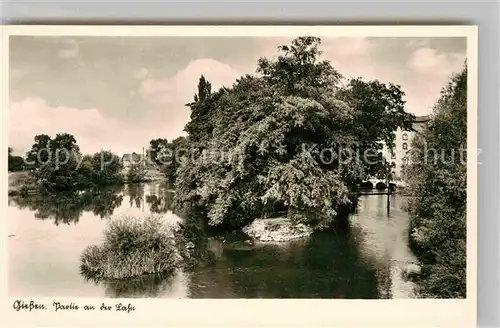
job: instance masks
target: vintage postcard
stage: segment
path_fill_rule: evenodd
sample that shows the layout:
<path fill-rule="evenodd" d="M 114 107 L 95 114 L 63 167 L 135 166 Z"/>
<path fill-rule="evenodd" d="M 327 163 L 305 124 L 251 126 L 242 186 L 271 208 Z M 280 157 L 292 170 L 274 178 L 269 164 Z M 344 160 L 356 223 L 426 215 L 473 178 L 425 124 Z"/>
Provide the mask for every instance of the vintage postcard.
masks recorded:
<path fill-rule="evenodd" d="M 2 222 L 4 290 L 2 309 L 7 326 L 161 326 L 416 326 L 474 326 L 476 320 L 477 28 L 473 26 L 6 26 L 2 28 L 3 148 L 3 218 Z"/>

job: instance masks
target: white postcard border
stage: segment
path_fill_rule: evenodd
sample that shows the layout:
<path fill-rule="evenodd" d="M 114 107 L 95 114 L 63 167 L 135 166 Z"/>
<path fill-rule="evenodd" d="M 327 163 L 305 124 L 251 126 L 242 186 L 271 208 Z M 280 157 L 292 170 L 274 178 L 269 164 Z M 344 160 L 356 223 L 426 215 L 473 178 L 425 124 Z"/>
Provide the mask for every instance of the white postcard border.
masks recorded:
<path fill-rule="evenodd" d="M 16 298 L 7 297 L 7 247 L 2 248 L 3 267 L 2 274 L 2 301 L 0 305 L 4 324 L 8 327 L 17 326 L 139 326 L 249 326 L 303 326 L 312 327 L 327 326 L 350 327 L 354 326 L 371 327 L 417 327 L 428 326 L 455 327 L 476 326 L 477 283 L 477 157 L 468 156 L 467 199 L 467 299 L 459 300 L 329 300 L 261 299 L 181 300 L 147 299 L 21 298 L 26 302 L 43 303 L 50 306 L 49 311 L 16 312 L 12 306 Z M 85 36 L 252 36 L 256 37 L 308 35 L 338 37 L 368 36 L 373 37 L 467 37 L 468 87 L 468 149 L 477 149 L 477 26 L 471 26 L 47 26 L 2 26 L 2 146 L 7 149 L 8 121 L 8 60 L 9 56 L 8 43 L 10 35 Z M 110 305 L 120 302 L 125 304 L 132 303 L 137 310 L 129 313 L 94 311 L 90 314 L 84 311 L 66 312 L 51 310 L 53 301 L 68 302 L 72 301 L 81 305 L 91 304 L 97 307 L 104 303 Z M 6 246 L 7 174 L 7 154 L 3 151 L 2 172 L 3 245 Z"/>

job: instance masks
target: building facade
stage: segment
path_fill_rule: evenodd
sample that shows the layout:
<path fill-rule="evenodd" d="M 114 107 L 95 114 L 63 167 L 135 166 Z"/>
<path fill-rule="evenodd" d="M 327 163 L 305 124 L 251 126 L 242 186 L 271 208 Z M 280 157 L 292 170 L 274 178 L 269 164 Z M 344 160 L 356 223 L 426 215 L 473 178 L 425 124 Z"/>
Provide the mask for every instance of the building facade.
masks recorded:
<path fill-rule="evenodd" d="M 387 161 L 392 164 L 392 173 L 394 180 L 401 180 L 402 176 L 402 168 L 404 164 L 406 156 L 411 147 L 412 141 L 416 134 L 421 132 L 423 128 L 429 120 L 429 116 L 417 116 L 414 121 L 412 127 L 413 131 L 400 130 L 402 129 L 398 128 L 395 132 L 395 146 L 392 154 L 388 147 L 384 145 L 383 154 Z"/>
<path fill-rule="evenodd" d="M 127 169 L 136 164 L 145 165 L 145 158 L 143 154 L 138 154 L 134 152 L 135 153 L 128 154 L 124 154 L 122 158 L 122 164 L 124 169 Z"/>

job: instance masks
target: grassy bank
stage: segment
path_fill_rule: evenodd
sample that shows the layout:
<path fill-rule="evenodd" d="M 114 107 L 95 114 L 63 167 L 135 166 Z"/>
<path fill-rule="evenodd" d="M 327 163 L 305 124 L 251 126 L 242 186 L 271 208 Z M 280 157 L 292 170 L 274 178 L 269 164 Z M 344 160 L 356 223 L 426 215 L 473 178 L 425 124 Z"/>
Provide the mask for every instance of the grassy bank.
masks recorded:
<path fill-rule="evenodd" d="M 8 177 L 8 195 L 28 194 L 33 192 L 37 189 L 36 181 L 32 175 L 27 171 L 20 172 L 9 172 Z"/>
<path fill-rule="evenodd" d="M 144 168 L 140 168 L 140 169 L 132 167 L 132 168 L 123 171 L 124 181 L 126 183 L 132 183 L 151 182 L 162 181 L 166 179 L 165 174 L 160 171 L 159 169 L 150 167 Z"/>

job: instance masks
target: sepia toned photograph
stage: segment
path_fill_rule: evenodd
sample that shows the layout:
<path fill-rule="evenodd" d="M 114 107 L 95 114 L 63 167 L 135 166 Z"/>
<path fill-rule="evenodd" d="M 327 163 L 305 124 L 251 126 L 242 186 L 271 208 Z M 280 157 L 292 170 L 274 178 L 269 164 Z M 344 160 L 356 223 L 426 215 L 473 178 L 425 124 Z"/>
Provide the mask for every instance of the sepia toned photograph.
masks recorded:
<path fill-rule="evenodd" d="M 9 298 L 44 297 L 132 299 L 464 299 L 468 297 L 467 234 L 471 217 L 468 211 L 468 163 L 477 157 L 477 149 L 468 152 L 468 79 L 470 67 L 467 36 L 317 36 L 308 33 L 291 36 L 218 36 L 9 35 L 7 139 L 8 155 L 8 206 L 6 210 L 7 282 Z"/>

